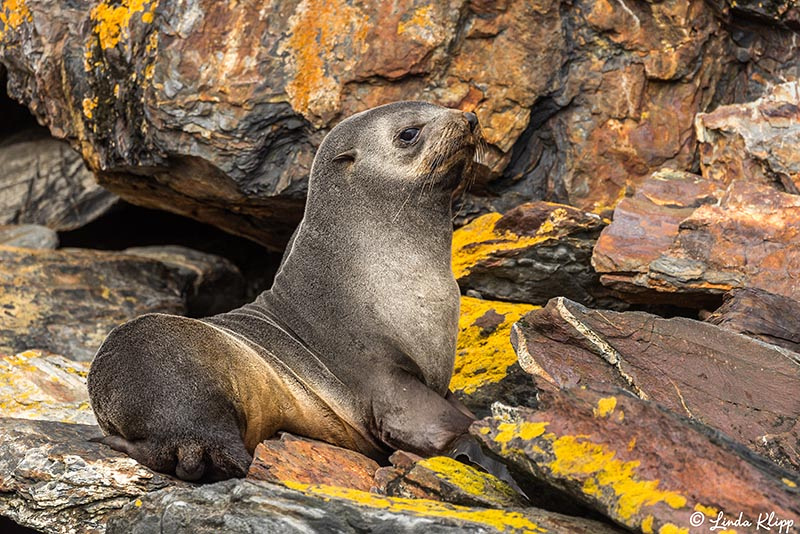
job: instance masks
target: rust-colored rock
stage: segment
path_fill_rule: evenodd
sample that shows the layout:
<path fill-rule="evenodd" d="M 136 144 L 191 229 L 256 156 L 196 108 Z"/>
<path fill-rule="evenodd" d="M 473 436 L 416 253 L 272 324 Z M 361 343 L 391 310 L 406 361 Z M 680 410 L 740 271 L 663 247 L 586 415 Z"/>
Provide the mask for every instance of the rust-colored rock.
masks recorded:
<path fill-rule="evenodd" d="M 754 287 L 794 299 L 800 299 L 800 286 L 796 282 L 800 273 L 800 196 L 784 193 L 757 183 L 735 181 L 720 191 L 714 184 L 678 175 L 676 179 L 650 181 L 643 190 L 656 189 L 664 209 L 660 209 L 642 195 L 620 205 L 618 217 L 604 230 L 595 249 L 592 263 L 601 275 L 601 282 L 620 293 L 624 298 L 636 302 L 659 302 L 699 308 L 718 306 L 724 293 L 735 288 Z M 689 214 L 689 205 L 701 204 Z"/>
<path fill-rule="evenodd" d="M 747 288 L 732 291 L 724 296 L 724 304 L 704 320 L 710 323 L 800 353 L 800 329 L 797 322 L 800 317 L 800 302 L 781 296 L 772 294 L 762 290 Z"/>
<path fill-rule="evenodd" d="M 777 186 L 788 193 L 800 193 L 800 153 L 796 148 L 800 143 L 800 82 L 795 81 L 774 87 L 767 95 L 753 102 L 719 107 L 712 112 L 698 114 L 695 122 L 700 149 L 702 172 L 707 178 L 726 183 L 739 179 Z"/>
<path fill-rule="evenodd" d="M 274 248 L 282 247 L 300 216 L 310 163 L 323 134 L 340 118 L 378 104 L 401 99 L 423 99 L 476 112 L 491 147 L 487 159 L 493 177 L 503 178 L 489 187 L 498 197 L 470 197 L 463 212 L 491 209 L 503 212 L 523 201 L 545 198 L 608 213 L 628 184 L 639 184 L 658 167 L 690 168 L 695 156 L 694 115 L 795 69 L 796 43 L 787 38 L 764 54 L 735 42 L 705 0 L 634 3 L 590 0 L 577 9 L 565 9 L 559 0 L 526 1 L 372 2 L 300 0 L 229 4 L 203 0 L 183 2 L 81 0 L 68 6 L 53 0 L 27 0 L 5 5 L 0 60 L 8 70 L 9 94 L 26 104 L 56 137 L 68 139 L 82 154 L 103 185 L 135 203 L 174 211 L 211 223 Z M 750 76 L 743 64 L 757 66 L 759 76 Z"/>
<path fill-rule="evenodd" d="M 763 343 L 714 325 L 680 317 L 667 319 L 641 312 L 619 312 L 591 310 L 565 299 L 553 299 L 545 308 L 531 312 L 520 320 L 512 329 L 512 340 L 523 368 L 538 377 L 537 385 L 548 390 L 588 385 L 611 384 L 658 403 L 673 411 L 718 429 L 755 451 L 786 467 L 800 472 L 800 399 L 795 395 L 786 395 L 787 391 L 800 391 L 800 354 Z"/>
<path fill-rule="evenodd" d="M 539 305 L 556 296 L 564 296 L 585 304 L 601 307 L 612 307 L 619 304 L 599 282 L 599 277 L 590 264 L 592 249 L 602 229 L 609 222 L 597 215 L 563 205 L 541 202 L 522 204 L 503 215 L 492 213 L 482 216 L 456 231 L 453 240 L 453 270 L 462 291 L 476 291 L 486 298 L 530 303 Z"/>
<path fill-rule="evenodd" d="M 526 406 L 535 406 L 536 388 L 530 376 L 521 369 L 509 340 L 512 325 L 526 313 L 532 310 L 535 306 L 478 299 L 470 297 L 462 297 L 459 330 L 453 376 L 449 387 L 456 397 L 481 418 L 488 414 L 492 402 L 500 400 L 507 403 Z"/>
<path fill-rule="evenodd" d="M 109 331 L 127 320 L 148 312 L 183 313 L 185 308 L 177 276 L 158 261 L 118 253 L 73 249 L 55 251 L 0 247 L 0 353 L 14 353 L 33 348 L 56 352 L 74 360 L 89 361 Z"/>
<path fill-rule="evenodd" d="M 506 407 L 493 417 L 473 423 L 470 431 L 494 452 L 506 460 L 517 474 L 558 488 L 624 526 L 638 532 L 700 532 L 711 527 L 720 514 L 732 521 L 741 513 L 754 527 L 759 520 L 783 521 L 783 527 L 800 524 L 800 479 L 705 427 L 678 417 L 660 407 L 614 388 L 581 388 L 543 393 L 540 410 Z M 756 532 L 752 528 L 736 532 Z"/>
<path fill-rule="evenodd" d="M 321 484 L 369 491 L 375 485 L 374 476 L 379 466 L 375 461 L 356 452 L 311 439 L 302 438 L 283 433 L 279 439 L 267 440 L 257 446 L 253 460 L 246 478 L 285 484 L 289 483 L 304 484 Z"/>

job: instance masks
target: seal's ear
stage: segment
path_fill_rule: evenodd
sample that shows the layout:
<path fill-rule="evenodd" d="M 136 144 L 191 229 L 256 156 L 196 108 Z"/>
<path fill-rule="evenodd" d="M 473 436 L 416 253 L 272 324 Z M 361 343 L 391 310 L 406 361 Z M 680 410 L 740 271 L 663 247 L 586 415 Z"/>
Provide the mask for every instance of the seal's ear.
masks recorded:
<path fill-rule="evenodd" d="M 335 156 L 332 161 L 337 162 L 343 162 L 352 163 L 356 160 L 357 151 L 354 149 L 352 149 L 339 154 L 340 155 Z"/>

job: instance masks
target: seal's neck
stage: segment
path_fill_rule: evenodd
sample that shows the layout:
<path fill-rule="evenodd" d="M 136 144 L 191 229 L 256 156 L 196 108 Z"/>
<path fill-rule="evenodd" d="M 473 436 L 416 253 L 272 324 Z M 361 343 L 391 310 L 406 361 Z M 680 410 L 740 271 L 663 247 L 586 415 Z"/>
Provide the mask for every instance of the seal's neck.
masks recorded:
<path fill-rule="evenodd" d="M 340 362 L 354 351 L 384 353 L 392 352 L 410 357 L 422 371 L 429 386 L 445 392 L 452 370 L 457 330 L 459 295 L 450 264 L 452 232 L 450 197 L 445 191 L 428 192 L 420 198 L 409 198 L 405 207 L 373 198 L 369 202 L 342 198 L 339 205 L 309 206 L 284 263 L 267 298 L 280 300 L 280 309 L 290 311 L 285 318 L 295 332 L 303 332 L 303 341 L 323 356 Z M 328 195 L 329 202 L 336 199 Z"/>

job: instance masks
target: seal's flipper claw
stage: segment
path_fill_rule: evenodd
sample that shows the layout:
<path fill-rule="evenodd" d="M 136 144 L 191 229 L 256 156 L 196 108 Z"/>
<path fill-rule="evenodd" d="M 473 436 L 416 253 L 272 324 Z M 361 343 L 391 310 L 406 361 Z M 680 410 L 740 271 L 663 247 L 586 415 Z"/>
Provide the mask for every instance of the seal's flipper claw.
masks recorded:
<path fill-rule="evenodd" d="M 529 498 L 512 477 L 506 465 L 499 461 L 487 455 L 475 438 L 468 434 L 465 434 L 458 438 L 451 449 L 448 455 L 452 458 L 478 467 L 508 484 L 517 492 L 527 499 Z"/>

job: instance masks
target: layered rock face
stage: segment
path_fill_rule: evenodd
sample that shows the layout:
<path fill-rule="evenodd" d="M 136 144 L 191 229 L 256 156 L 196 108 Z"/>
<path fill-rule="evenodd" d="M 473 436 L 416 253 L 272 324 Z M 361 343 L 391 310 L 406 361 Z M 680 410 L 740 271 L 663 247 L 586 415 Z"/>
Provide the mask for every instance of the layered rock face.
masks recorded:
<path fill-rule="evenodd" d="M 133 202 L 186 214 L 279 249 L 301 216 L 305 184 L 315 149 L 325 132 L 340 119 L 370 106 L 401 99 L 422 99 L 477 112 L 490 148 L 483 184 L 500 197 L 471 196 L 464 201 L 463 215 L 492 208 L 502 212 L 526 200 L 548 199 L 607 214 L 628 186 L 635 186 L 659 167 L 690 168 L 695 158 L 694 114 L 757 93 L 764 84 L 793 75 L 800 63 L 790 28 L 779 27 L 769 34 L 719 7 L 699 0 L 672 0 L 656 3 L 592 0 L 566 4 L 555 0 L 486 2 L 480 1 L 357 3 L 346 0 L 227 4 L 207 1 L 173 2 L 141 1 L 60 3 L 49 0 L 5 3 L 0 61 L 7 68 L 9 94 L 25 104 L 55 137 L 67 139 L 82 155 L 103 186 Z M 776 17 L 794 16 L 778 9 Z"/>

